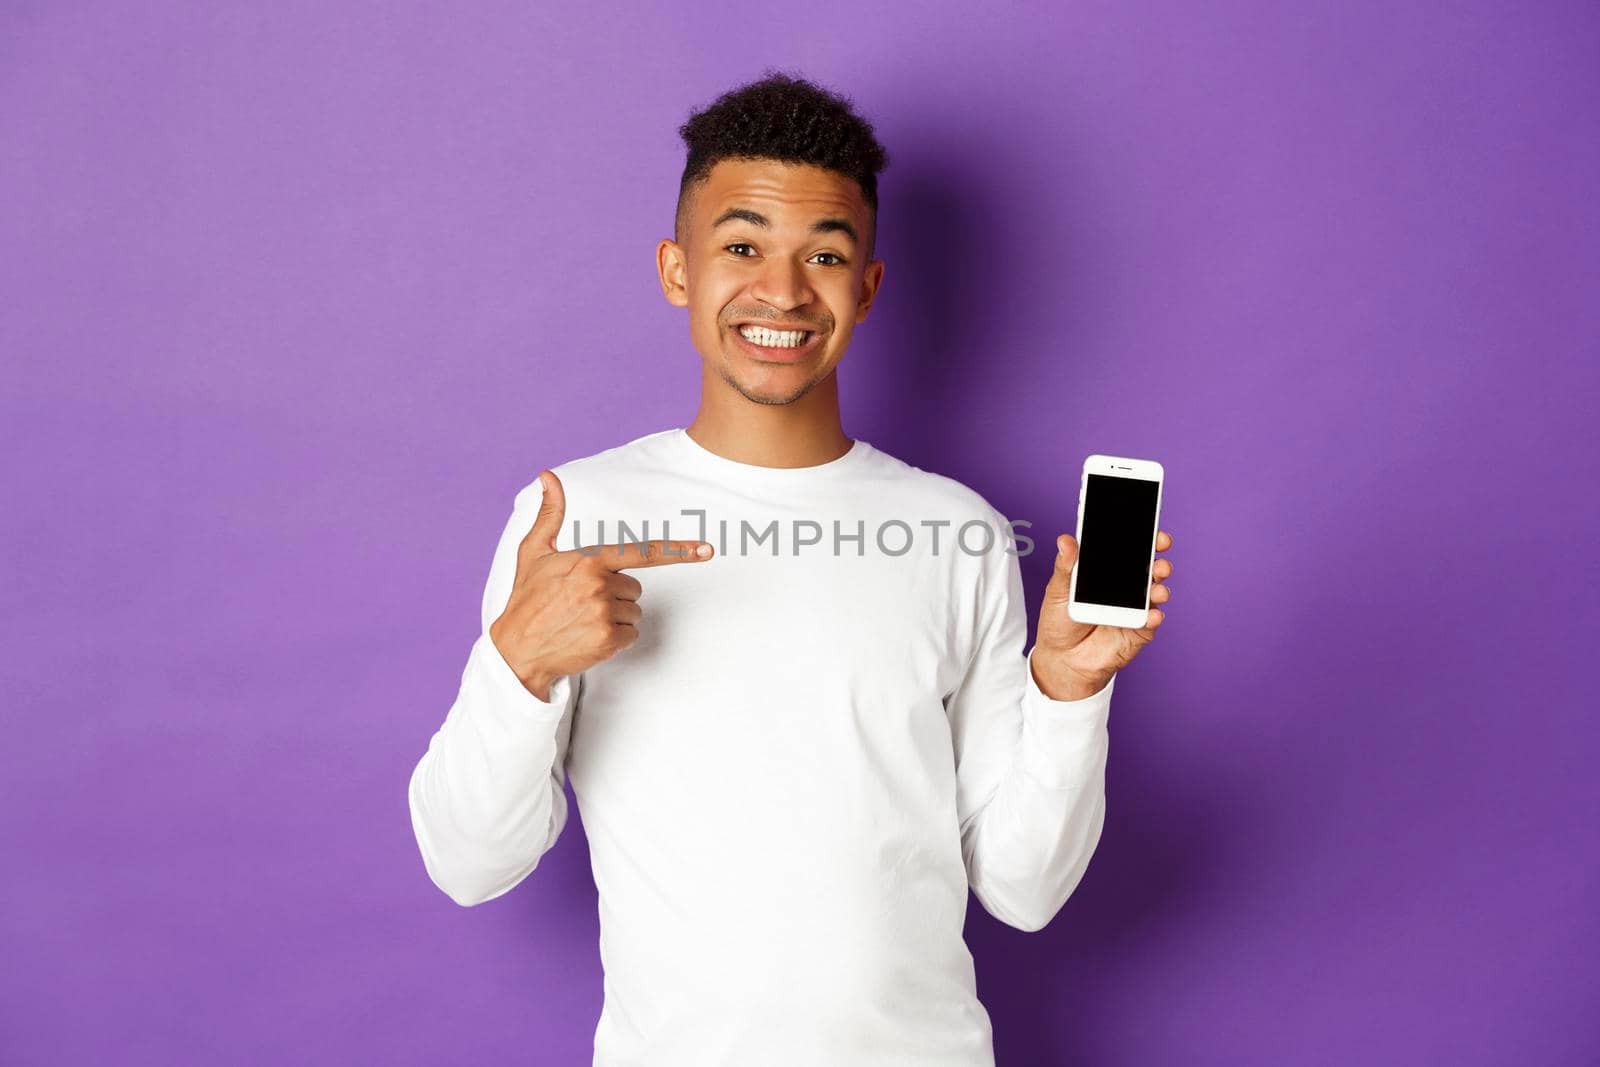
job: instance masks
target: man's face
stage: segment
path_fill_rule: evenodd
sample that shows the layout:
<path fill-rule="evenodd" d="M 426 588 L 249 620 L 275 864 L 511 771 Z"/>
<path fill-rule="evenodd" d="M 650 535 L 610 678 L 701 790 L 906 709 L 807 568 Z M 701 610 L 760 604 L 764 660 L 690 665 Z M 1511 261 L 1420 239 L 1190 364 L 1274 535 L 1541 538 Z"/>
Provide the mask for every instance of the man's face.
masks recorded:
<path fill-rule="evenodd" d="M 864 321 L 882 278 L 883 261 L 867 259 L 873 219 L 856 181 L 824 168 L 765 159 L 719 160 L 704 183 L 690 193 L 681 234 L 658 245 L 658 266 L 668 302 L 689 308 L 691 339 L 708 367 L 727 385 L 755 403 L 786 404 L 797 400 L 833 372 L 849 344 L 855 323 Z M 762 327 L 767 332 L 741 332 L 740 327 Z"/>

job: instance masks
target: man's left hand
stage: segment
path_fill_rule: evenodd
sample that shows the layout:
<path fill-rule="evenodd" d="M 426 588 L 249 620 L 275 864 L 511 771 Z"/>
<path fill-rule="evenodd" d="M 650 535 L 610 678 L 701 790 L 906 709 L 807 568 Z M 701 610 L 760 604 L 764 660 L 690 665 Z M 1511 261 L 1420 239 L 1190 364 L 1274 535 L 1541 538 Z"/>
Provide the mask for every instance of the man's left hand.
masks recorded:
<path fill-rule="evenodd" d="M 1078 556 L 1078 544 L 1072 535 L 1063 534 L 1057 538 L 1058 553 L 1053 574 L 1045 591 L 1039 619 L 1038 633 L 1032 656 L 1034 679 L 1043 693 L 1055 700 L 1077 700 L 1097 693 L 1152 640 L 1166 613 L 1151 606 L 1143 629 L 1082 624 L 1070 618 L 1067 611 L 1072 568 Z M 1165 558 L 1154 560 L 1149 600 L 1152 605 L 1167 603 L 1171 590 L 1162 582 L 1172 574 L 1172 563 Z M 1158 553 L 1170 550 L 1173 541 L 1167 532 L 1159 530 L 1155 546 Z"/>

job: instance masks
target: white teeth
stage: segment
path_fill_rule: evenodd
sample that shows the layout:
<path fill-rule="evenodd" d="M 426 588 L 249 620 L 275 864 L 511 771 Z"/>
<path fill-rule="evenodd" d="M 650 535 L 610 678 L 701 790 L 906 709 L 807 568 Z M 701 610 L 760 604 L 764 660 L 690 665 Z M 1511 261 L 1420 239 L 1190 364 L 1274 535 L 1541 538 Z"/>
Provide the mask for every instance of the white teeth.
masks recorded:
<path fill-rule="evenodd" d="M 785 348 L 797 348 L 809 338 L 809 331 L 777 331 L 751 325 L 745 325 L 738 328 L 741 335 L 752 342 L 764 347 Z"/>

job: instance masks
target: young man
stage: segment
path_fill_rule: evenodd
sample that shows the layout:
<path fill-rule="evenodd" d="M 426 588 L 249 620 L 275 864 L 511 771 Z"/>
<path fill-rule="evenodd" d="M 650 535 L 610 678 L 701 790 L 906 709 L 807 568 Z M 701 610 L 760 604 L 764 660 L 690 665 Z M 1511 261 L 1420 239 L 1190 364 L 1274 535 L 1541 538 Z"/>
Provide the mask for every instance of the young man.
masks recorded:
<path fill-rule="evenodd" d="M 1030 654 L 1017 548 L 1006 520 L 964 484 L 908 465 L 841 430 L 835 369 L 880 288 L 884 264 L 873 257 L 882 148 L 845 100 L 798 78 L 773 75 L 722 97 L 681 127 L 688 149 L 674 236 L 656 249 L 666 299 L 689 310 L 691 340 L 703 359 L 701 404 L 695 420 L 544 471 L 519 493 L 489 570 L 481 621 L 456 700 L 409 780 L 411 821 L 430 878 L 464 907 L 501 897 L 531 873 L 565 826 L 568 775 L 581 809 L 599 895 L 605 1000 L 595 1035 L 595 1065 L 990 1066 L 992 1034 L 962 934 L 968 886 L 992 915 L 1024 931 L 1044 926 L 1079 882 L 1102 831 L 1108 710 L 1115 676 L 1156 633 L 1160 609 L 1138 630 L 1078 625 L 1065 612 L 1075 540 L 1063 534 Z M 1156 562 L 1151 601 L 1166 603 L 1170 561 Z"/>

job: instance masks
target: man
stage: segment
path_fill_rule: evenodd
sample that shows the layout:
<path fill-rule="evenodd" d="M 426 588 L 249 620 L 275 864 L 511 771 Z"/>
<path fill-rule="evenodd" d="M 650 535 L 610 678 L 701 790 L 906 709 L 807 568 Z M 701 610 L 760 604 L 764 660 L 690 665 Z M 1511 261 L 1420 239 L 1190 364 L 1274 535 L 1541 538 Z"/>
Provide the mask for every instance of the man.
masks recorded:
<path fill-rule="evenodd" d="M 1030 654 L 1019 562 L 1006 520 L 964 484 L 908 465 L 842 432 L 835 369 L 878 292 L 885 264 L 874 258 L 881 146 L 844 100 L 800 78 L 772 75 L 721 97 L 680 129 L 688 148 L 673 239 L 660 242 L 656 259 L 666 299 L 689 310 L 691 338 L 703 361 L 701 403 L 695 420 L 544 471 L 519 494 L 489 570 L 481 621 L 456 700 L 409 780 L 410 817 L 429 876 L 456 903 L 471 906 L 506 894 L 533 870 L 565 826 L 568 775 L 583 814 L 599 896 L 606 997 L 595 1034 L 595 1065 L 960 1065 L 992 1065 L 992 1034 L 962 934 L 968 885 L 991 914 L 1024 931 L 1043 927 L 1078 883 L 1102 832 L 1108 709 L 1115 676 L 1154 635 L 1164 613 L 1152 608 L 1144 630 L 1081 626 L 1065 613 L 1075 540 L 1063 534 Z M 1154 565 L 1151 601 L 1166 603 L 1170 561 Z"/>

